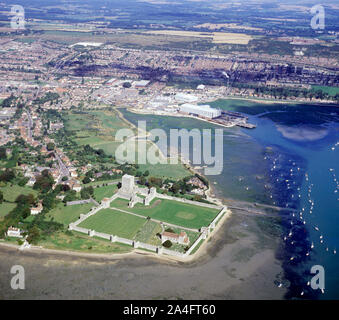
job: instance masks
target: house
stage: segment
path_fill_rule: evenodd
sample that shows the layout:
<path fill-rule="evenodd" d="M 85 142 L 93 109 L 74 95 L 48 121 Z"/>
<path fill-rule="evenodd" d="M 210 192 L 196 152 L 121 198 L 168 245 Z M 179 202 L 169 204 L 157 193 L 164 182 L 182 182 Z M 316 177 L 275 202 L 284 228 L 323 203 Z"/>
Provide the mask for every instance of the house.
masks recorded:
<path fill-rule="evenodd" d="M 9 237 L 13 237 L 22 238 L 21 231 L 19 228 L 15 228 L 11 226 L 11 227 L 8 228 L 7 235 Z"/>
<path fill-rule="evenodd" d="M 30 178 L 26 185 L 28 186 L 32 186 L 30 187 L 34 186 L 35 182 L 36 182 L 36 178 L 34 176 Z"/>
<path fill-rule="evenodd" d="M 69 168 L 69 170 L 71 177 L 78 177 L 77 170 L 76 168 Z"/>
<path fill-rule="evenodd" d="M 41 202 L 40 201 L 37 207 L 35 207 L 31 208 L 31 215 L 36 215 L 41 213 L 43 209 L 43 206 Z"/>
<path fill-rule="evenodd" d="M 182 231 L 180 234 L 164 231 L 161 235 L 161 237 L 162 243 L 163 243 L 168 240 L 172 242 L 172 243 L 176 243 L 184 245 L 188 245 L 189 243 L 189 239 L 186 233 Z"/>
<path fill-rule="evenodd" d="M 77 191 L 75 192 L 80 192 L 82 189 L 81 185 L 78 183 L 74 183 L 72 189 L 73 190 Z"/>

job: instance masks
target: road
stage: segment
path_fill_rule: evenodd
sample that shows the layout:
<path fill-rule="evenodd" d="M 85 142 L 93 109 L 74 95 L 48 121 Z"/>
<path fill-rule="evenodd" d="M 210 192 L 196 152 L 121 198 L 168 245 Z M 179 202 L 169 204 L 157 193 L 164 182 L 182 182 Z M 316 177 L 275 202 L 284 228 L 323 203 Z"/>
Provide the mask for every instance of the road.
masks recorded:
<path fill-rule="evenodd" d="M 55 156 L 58 162 L 60 171 L 60 176 L 58 180 L 58 184 L 59 183 L 61 182 L 63 177 L 66 176 L 69 178 L 70 177 L 70 173 L 68 169 L 64 163 L 62 161 L 60 157 L 56 152 L 55 155 Z"/>

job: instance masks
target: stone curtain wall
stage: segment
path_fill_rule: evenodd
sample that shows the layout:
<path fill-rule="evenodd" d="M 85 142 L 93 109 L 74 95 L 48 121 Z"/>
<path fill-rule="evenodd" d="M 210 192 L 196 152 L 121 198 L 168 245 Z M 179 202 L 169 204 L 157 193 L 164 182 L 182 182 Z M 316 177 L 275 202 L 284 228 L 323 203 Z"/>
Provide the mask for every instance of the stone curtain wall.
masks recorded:
<path fill-rule="evenodd" d="M 165 199 L 174 201 L 181 202 L 198 206 L 214 209 L 218 209 L 220 210 L 225 207 L 216 205 L 213 204 L 209 204 L 201 202 L 193 201 L 185 199 L 177 198 L 170 196 L 157 193 L 155 197 L 156 198 Z"/>
<path fill-rule="evenodd" d="M 189 256 L 196 247 L 201 241 L 206 239 L 202 233 L 186 253 L 182 253 L 167 249 L 163 247 L 158 247 L 148 244 L 116 236 L 98 232 L 97 231 L 79 227 L 77 226 L 84 221 L 89 217 L 95 214 L 99 211 L 105 208 L 102 204 L 97 207 L 92 209 L 90 212 L 85 215 L 81 214 L 79 219 L 75 222 L 69 225 L 69 230 L 72 230 L 89 235 L 89 236 L 93 237 L 95 236 L 115 243 L 115 242 L 129 245 L 135 248 L 135 249 L 139 248 L 144 249 L 161 254 L 183 258 Z M 204 207 L 221 210 L 215 218 L 208 227 L 209 230 L 215 228 L 216 224 L 221 218 L 223 214 L 227 211 L 227 207 L 223 206 L 219 206 L 211 204 L 207 204 L 184 199 L 181 199 L 169 196 L 156 193 L 155 196 L 156 198 L 172 200 L 190 204 L 197 205 Z M 118 194 L 116 194 L 110 198 L 110 202 L 114 201 L 117 198 L 121 196 Z"/>

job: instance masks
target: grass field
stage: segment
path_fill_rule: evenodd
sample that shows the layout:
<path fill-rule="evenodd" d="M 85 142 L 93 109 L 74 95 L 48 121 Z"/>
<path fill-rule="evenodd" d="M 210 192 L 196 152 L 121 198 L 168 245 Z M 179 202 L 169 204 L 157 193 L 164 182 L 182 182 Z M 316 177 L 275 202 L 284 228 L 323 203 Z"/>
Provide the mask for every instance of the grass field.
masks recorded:
<path fill-rule="evenodd" d="M 130 252 L 132 248 L 126 245 L 108 242 L 110 241 L 102 239 L 96 237 L 90 238 L 86 235 L 85 235 L 72 231 L 69 235 L 63 232 L 59 232 L 48 237 L 40 242 L 43 247 L 51 249 L 66 250 L 77 251 L 81 252 L 104 253 L 116 253 L 118 254 Z"/>
<path fill-rule="evenodd" d="M 146 223 L 145 219 L 137 217 L 124 213 L 110 209 L 105 209 L 100 211 L 94 215 L 90 217 L 80 224 L 79 227 L 85 228 L 108 234 L 117 236 L 129 239 L 133 239 L 136 234 L 141 227 Z"/>
<path fill-rule="evenodd" d="M 58 204 L 57 207 L 52 210 L 47 214 L 47 218 L 51 220 L 53 217 L 53 221 L 64 224 L 66 226 L 67 226 L 71 223 L 76 221 L 79 218 L 80 214 L 84 214 L 88 213 L 93 206 L 94 205 L 90 203 L 90 204 L 79 205 L 69 206 L 64 206 L 64 204 Z"/>
<path fill-rule="evenodd" d="M 153 221 L 147 221 L 147 222 L 138 232 L 135 237 L 135 240 L 145 243 L 149 243 L 149 244 L 157 246 L 161 245 L 161 241 L 159 237 L 158 238 L 157 233 L 161 233 L 162 229 L 159 223 L 157 223 Z"/>
<path fill-rule="evenodd" d="M 111 207 L 113 207 L 146 216 L 165 222 L 189 228 L 198 229 L 209 224 L 218 214 L 218 210 L 193 205 L 175 201 L 154 199 L 150 206 L 147 207 L 142 204 L 138 204 L 133 208 L 128 208 L 128 200 L 117 199 L 111 203 Z"/>
<path fill-rule="evenodd" d="M 117 185 L 108 185 L 110 186 L 106 186 L 98 188 L 94 188 L 94 197 L 96 201 L 101 202 L 102 199 L 105 198 L 109 198 L 113 196 L 117 189 Z"/>
<path fill-rule="evenodd" d="M 117 130 L 128 127 L 128 125 L 121 120 L 114 111 L 100 110 L 102 111 L 88 111 L 81 114 L 78 114 L 70 112 L 64 115 L 65 127 L 67 130 L 76 131 L 75 142 L 79 145 L 89 145 L 95 149 L 103 149 L 108 155 L 114 155 L 116 148 L 121 144 L 115 141 L 115 135 Z"/>
<path fill-rule="evenodd" d="M 33 194 L 35 197 L 37 194 L 37 192 L 31 188 L 29 187 L 23 187 L 16 185 L 12 185 L 12 187 L 9 183 L 7 186 L 3 187 L 0 188 L 0 191 L 2 191 L 4 195 L 4 199 L 10 202 L 14 202 L 18 196 L 22 194 L 24 195 Z"/>
<path fill-rule="evenodd" d="M 337 94 L 339 94 L 339 87 L 322 86 L 319 86 L 315 85 L 313 86 L 312 87 L 313 91 L 321 90 L 325 93 L 330 94 L 328 95 L 335 96 Z"/>
<path fill-rule="evenodd" d="M 5 216 L 12 210 L 16 207 L 16 205 L 12 203 L 2 202 L 4 203 L 0 204 L 0 219 Z"/>

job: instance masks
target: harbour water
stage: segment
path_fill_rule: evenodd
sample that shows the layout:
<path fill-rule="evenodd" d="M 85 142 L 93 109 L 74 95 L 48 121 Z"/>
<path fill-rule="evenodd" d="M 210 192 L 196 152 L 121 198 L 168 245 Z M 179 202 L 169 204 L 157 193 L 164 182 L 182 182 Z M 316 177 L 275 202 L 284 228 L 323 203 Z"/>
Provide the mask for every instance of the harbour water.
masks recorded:
<path fill-rule="evenodd" d="M 256 124 L 257 128 L 253 130 L 236 128 L 224 129 L 224 163 L 222 175 L 208 177 L 215 187 L 217 195 L 228 201 L 232 200 L 262 203 L 284 208 L 280 213 L 282 230 L 281 241 L 283 249 L 277 255 L 283 265 L 285 282 L 276 284 L 288 287 L 287 298 L 339 299 L 339 257 L 336 251 L 339 247 L 338 225 L 339 221 L 339 107 L 333 106 L 270 104 L 255 103 L 237 100 L 218 100 L 210 104 L 214 107 L 246 114 L 249 118 L 249 122 Z M 189 130 L 195 128 L 216 128 L 208 123 L 192 119 L 133 114 L 127 111 L 123 111 L 125 117 L 135 124 L 139 120 L 147 120 L 147 129 L 160 128 L 167 130 L 171 128 L 184 128 Z M 325 270 L 325 289 L 323 294 L 319 289 L 314 291 L 308 283 L 313 276 L 310 272 L 312 265 L 322 265 Z"/>

